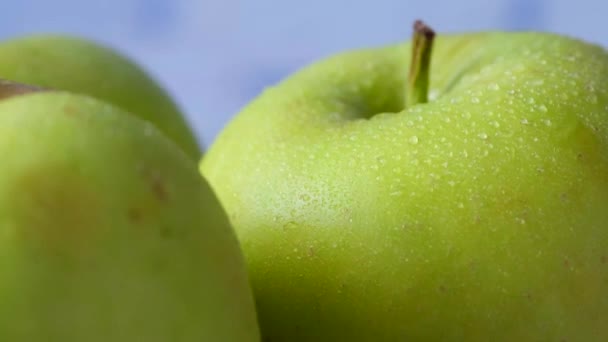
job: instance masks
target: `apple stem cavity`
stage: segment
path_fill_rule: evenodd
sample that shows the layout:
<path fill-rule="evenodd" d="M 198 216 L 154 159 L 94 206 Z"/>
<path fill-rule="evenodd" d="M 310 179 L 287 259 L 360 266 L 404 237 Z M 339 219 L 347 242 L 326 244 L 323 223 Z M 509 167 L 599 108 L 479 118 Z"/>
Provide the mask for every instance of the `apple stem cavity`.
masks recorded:
<path fill-rule="evenodd" d="M 14 96 L 26 94 L 34 92 L 44 91 L 45 89 L 35 86 L 23 84 L 3 79 L 0 79 L 0 100 L 12 97 Z"/>
<path fill-rule="evenodd" d="M 430 60 L 433 42 L 435 36 L 435 32 L 421 20 L 416 20 L 413 27 L 414 31 L 412 41 L 412 55 L 407 86 L 406 90 L 405 107 L 408 108 L 418 104 L 428 102 L 429 79 L 430 65 Z"/>

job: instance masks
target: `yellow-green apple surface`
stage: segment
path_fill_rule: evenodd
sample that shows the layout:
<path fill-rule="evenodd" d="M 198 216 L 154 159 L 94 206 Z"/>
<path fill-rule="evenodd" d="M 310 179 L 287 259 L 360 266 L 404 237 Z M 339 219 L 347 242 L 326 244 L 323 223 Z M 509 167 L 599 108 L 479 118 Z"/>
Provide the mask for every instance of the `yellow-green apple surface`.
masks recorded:
<path fill-rule="evenodd" d="M 40 92 L 14 96 L 0 100 L 0 154 L 2 158 L 0 179 L 0 341 L 126 342 L 260 341 L 253 298 L 236 238 L 218 201 L 205 181 L 201 179 L 195 162 L 151 124 L 93 98 L 58 92 Z M 4 94 L 13 92 L 4 83 L 0 90 Z"/>
<path fill-rule="evenodd" d="M 342 53 L 310 66 L 265 91 L 230 122 L 201 161 L 201 169 L 222 202 L 242 244 L 253 285 L 263 339 L 273 341 L 608 341 L 608 53 L 602 48 L 573 38 L 538 32 L 493 32 L 438 36 L 434 41 L 432 31 L 418 22 L 414 47 L 409 43 Z"/>
<path fill-rule="evenodd" d="M 163 88 L 138 65 L 127 57 L 110 48 L 82 38 L 57 35 L 35 35 L 15 38 L 0 43 L 0 78 L 33 85 L 89 95 L 122 108 L 154 124 L 181 147 L 191 157 L 198 160 L 201 150 L 194 134 L 178 107 Z"/>

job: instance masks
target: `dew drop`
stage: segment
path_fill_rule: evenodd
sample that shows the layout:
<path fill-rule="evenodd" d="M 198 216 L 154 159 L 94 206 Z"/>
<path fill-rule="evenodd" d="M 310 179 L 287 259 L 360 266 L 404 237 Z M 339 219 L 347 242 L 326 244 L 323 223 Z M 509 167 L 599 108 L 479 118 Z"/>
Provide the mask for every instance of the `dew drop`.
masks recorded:
<path fill-rule="evenodd" d="M 428 98 L 429 96 L 429 100 L 434 100 L 438 98 L 440 93 L 438 90 L 434 89 L 430 91 L 429 90 Z"/>
<path fill-rule="evenodd" d="M 475 97 L 472 97 L 471 99 L 471 103 L 475 103 L 476 104 L 480 102 L 479 98 Z"/>
<path fill-rule="evenodd" d="M 492 125 L 492 126 L 497 128 L 500 127 L 500 123 L 496 121 L 492 121 L 491 123 L 490 121 L 490 125 Z"/>
<path fill-rule="evenodd" d="M 417 136 L 412 136 L 409 138 L 409 142 L 412 144 L 417 144 L 419 140 Z"/>
<path fill-rule="evenodd" d="M 534 86 L 539 86 L 544 84 L 544 80 L 542 79 L 536 79 L 529 82 L 529 83 Z"/>
<path fill-rule="evenodd" d="M 546 126 L 551 126 L 552 124 L 551 120 L 550 119 L 546 119 L 542 122 L 544 122 Z"/>
<path fill-rule="evenodd" d="M 529 121 L 525 118 L 523 118 L 520 122 L 525 125 L 528 125 L 529 123 Z"/>
<path fill-rule="evenodd" d="M 598 100 L 597 96 L 598 95 L 592 94 L 587 97 L 587 101 L 592 104 L 596 104 Z"/>
<path fill-rule="evenodd" d="M 146 136 L 150 136 L 154 135 L 155 131 L 155 130 L 152 124 L 146 124 L 145 128 L 144 129 L 144 133 Z"/>
<path fill-rule="evenodd" d="M 538 109 L 542 112 L 547 112 L 547 108 L 546 106 L 541 104 L 541 105 L 538 106 Z"/>
<path fill-rule="evenodd" d="M 532 104 L 533 104 L 535 103 L 535 99 L 532 97 L 531 97 L 527 99 L 527 103 Z"/>
<path fill-rule="evenodd" d="M 491 83 L 488 87 L 488 89 L 496 91 L 500 89 L 500 86 L 496 83 Z"/>
<path fill-rule="evenodd" d="M 488 135 L 484 132 L 480 133 L 479 132 L 478 137 L 483 140 L 484 140 L 488 138 Z"/>

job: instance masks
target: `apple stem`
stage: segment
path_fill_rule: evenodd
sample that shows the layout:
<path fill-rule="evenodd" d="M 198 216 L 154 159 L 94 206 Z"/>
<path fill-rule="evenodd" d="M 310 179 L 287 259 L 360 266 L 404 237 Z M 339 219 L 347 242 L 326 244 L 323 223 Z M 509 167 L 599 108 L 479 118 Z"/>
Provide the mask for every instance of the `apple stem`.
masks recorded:
<path fill-rule="evenodd" d="M 428 102 L 429 79 L 430 65 L 430 60 L 433 42 L 435 35 L 434 31 L 422 21 L 416 20 L 413 27 L 414 31 L 412 41 L 412 57 L 409 72 L 406 97 L 405 100 L 406 108 L 416 104 Z"/>
<path fill-rule="evenodd" d="M 44 89 L 35 86 L 23 84 L 11 81 L 0 79 L 0 100 L 8 98 L 19 95 L 26 94 L 32 92 L 43 91 Z"/>

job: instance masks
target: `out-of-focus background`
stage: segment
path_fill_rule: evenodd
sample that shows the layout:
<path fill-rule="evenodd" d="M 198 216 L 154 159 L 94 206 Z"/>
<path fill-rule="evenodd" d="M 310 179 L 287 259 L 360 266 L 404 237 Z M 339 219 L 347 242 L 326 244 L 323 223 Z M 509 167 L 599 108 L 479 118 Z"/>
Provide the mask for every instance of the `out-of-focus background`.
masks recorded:
<path fill-rule="evenodd" d="M 440 32 L 458 32 L 474 30 L 545 30 L 571 35 L 608 47 L 608 27 L 606 20 L 608 0 L 446 0 L 442 1 L 422 0 L 299 0 L 15 0 L 0 0 L 0 39 L 42 32 L 65 33 L 87 37 L 113 47 L 126 54 L 144 67 L 169 91 L 187 114 L 202 141 L 207 146 L 232 116 L 266 86 L 274 83 L 304 65 L 333 53 L 347 49 L 386 44 L 410 38 L 412 21 L 421 17 Z"/>

